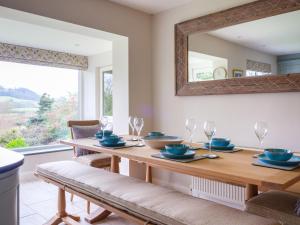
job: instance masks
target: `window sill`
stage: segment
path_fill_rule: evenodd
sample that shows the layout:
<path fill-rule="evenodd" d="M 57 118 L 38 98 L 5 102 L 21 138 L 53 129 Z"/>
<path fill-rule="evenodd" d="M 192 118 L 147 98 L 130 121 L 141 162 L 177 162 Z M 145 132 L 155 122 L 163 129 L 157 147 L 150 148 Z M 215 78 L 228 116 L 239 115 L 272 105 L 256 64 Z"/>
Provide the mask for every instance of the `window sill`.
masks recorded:
<path fill-rule="evenodd" d="M 67 151 L 72 151 L 73 149 L 73 147 L 65 145 L 48 145 L 50 146 L 45 146 L 29 147 L 23 148 L 13 149 L 13 151 L 23 154 L 25 156 L 34 155 L 51 153 Z"/>

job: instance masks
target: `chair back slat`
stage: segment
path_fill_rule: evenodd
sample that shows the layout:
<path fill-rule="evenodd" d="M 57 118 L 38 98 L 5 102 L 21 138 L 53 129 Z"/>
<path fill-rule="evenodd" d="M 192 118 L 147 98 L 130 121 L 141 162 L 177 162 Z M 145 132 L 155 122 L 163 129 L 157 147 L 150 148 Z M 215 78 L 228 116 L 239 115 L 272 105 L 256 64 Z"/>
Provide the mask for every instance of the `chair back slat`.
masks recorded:
<path fill-rule="evenodd" d="M 100 123 L 100 121 L 98 120 L 71 120 L 67 122 L 67 126 L 70 128 L 71 132 L 71 138 L 74 139 L 74 136 L 72 127 L 75 126 L 88 126 L 99 125 Z M 74 154 L 75 156 L 75 152 L 76 150 L 74 146 L 73 149 Z"/>
<path fill-rule="evenodd" d="M 98 120 L 71 120 L 67 122 L 67 126 L 71 128 L 73 126 L 88 126 L 99 125 L 100 123 L 100 121 Z"/>

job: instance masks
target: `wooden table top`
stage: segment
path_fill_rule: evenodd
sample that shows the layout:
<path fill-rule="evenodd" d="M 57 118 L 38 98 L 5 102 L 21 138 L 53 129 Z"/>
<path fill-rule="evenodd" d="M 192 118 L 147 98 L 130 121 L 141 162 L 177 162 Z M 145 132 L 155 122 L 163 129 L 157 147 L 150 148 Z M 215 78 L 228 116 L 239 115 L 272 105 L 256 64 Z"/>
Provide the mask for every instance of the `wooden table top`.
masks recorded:
<path fill-rule="evenodd" d="M 216 159 L 204 159 L 188 163 L 183 163 L 151 157 L 151 155 L 159 152 L 159 150 L 153 149 L 147 146 L 143 147 L 135 147 L 120 149 L 109 149 L 95 146 L 98 142 L 95 140 L 88 138 L 89 139 L 65 140 L 61 141 L 62 144 L 84 148 L 93 151 L 107 153 L 117 156 L 126 158 L 137 161 L 146 163 L 154 167 L 168 170 L 184 174 L 216 180 L 236 184 L 244 185 L 249 184 L 256 185 L 262 188 L 284 189 L 297 182 L 300 181 L 300 168 L 292 171 L 286 171 L 256 166 L 251 165 L 255 160 L 252 156 L 258 152 L 247 150 L 245 150 L 233 153 L 216 153 L 221 157 Z M 204 154 L 209 151 L 202 149 L 195 152 L 198 154 Z"/>

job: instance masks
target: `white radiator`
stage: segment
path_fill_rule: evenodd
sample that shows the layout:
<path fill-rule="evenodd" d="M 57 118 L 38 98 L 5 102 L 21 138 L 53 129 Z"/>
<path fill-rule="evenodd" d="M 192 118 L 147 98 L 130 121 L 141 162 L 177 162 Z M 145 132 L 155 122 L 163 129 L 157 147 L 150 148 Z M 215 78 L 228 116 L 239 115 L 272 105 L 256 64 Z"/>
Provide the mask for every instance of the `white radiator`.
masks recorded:
<path fill-rule="evenodd" d="M 192 177 L 192 186 L 191 188 L 192 196 L 205 199 L 229 206 L 235 208 L 244 210 L 245 206 L 245 187 L 238 186 L 210 180 L 202 178 L 194 177 Z"/>

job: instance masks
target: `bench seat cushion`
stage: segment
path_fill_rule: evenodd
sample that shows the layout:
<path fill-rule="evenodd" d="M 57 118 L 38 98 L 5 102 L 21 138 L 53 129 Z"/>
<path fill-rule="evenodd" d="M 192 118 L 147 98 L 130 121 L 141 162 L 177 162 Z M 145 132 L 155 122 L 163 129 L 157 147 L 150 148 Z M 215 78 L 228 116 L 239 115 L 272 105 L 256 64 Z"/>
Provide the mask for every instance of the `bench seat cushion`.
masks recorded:
<path fill-rule="evenodd" d="M 300 195 L 290 193 L 281 191 L 270 191 L 261 194 L 253 198 L 248 201 L 246 206 L 246 210 L 251 213 L 262 216 L 276 219 L 285 225 L 300 225 L 300 217 L 296 215 L 295 211 L 297 200 L 300 200 Z"/>
<path fill-rule="evenodd" d="M 80 192 L 110 204 L 118 208 L 126 210 L 133 214 L 157 224 L 180 225 L 279 225 L 272 220 L 264 218 L 208 201 L 192 197 L 173 190 L 145 182 L 141 180 L 90 167 L 71 161 L 62 161 L 39 165 L 36 172 L 41 175 L 60 182 Z"/>
<path fill-rule="evenodd" d="M 94 153 L 96 154 L 91 154 L 79 156 L 80 157 L 75 157 L 75 161 L 79 162 L 80 163 L 94 167 L 99 168 L 109 167 L 111 163 L 111 155 L 103 153 Z"/>

